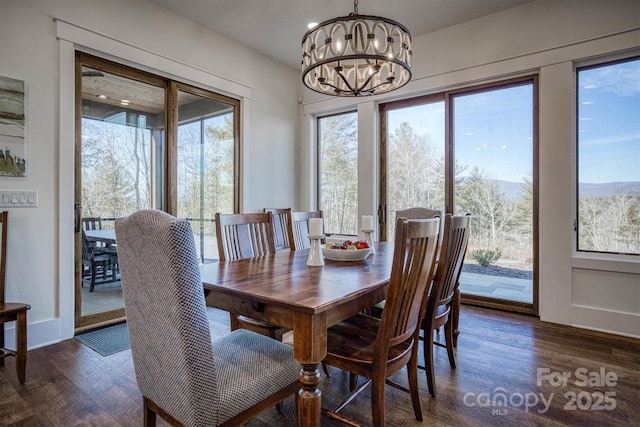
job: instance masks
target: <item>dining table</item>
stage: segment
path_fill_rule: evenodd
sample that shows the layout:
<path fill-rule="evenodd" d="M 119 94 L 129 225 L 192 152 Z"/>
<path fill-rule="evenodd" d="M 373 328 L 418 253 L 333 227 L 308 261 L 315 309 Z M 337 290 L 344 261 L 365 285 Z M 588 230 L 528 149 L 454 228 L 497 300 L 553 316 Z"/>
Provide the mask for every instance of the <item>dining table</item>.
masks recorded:
<path fill-rule="evenodd" d="M 84 230 L 85 234 L 90 242 L 103 242 L 107 247 L 116 243 L 116 236 L 115 229 L 97 229 L 95 230 Z"/>
<path fill-rule="evenodd" d="M 326 259 L 323 266 L 307 266 L 309 250 L 279 251 L 270 255 L 239 260 L 205 264 L 201 265 L 201 277 L 205 291 L 207 305 L 265 322 L 293 330 L 293 355 L 301 365 L 300 381 L 301 385 L 297 398 L 297 426 L 319 426 L 321 417 L 320 364 L 327 354 L 327 329 L 385 299 L 392 266 L 393 244 L 384 242 L 376 242 L 375 253 L 360 261 L 334 261 Z"/>

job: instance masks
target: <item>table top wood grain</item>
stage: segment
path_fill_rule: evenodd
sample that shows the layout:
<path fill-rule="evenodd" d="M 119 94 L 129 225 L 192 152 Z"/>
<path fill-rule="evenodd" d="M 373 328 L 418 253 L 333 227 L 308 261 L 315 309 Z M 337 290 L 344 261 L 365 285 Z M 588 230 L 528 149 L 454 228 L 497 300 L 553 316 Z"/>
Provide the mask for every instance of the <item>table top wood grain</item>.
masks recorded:
<path fill-rule="evenodd" d="M 213 290 L 217 293 L 249 298 L 257 302 L 286 307 L 291 310 L 313 314 L 328 310 L 337 305 L 342 305 L 376 289 L 385 288 L 390 276 L 393 252 L 392 244 L 378 243 L 378 251 L 361 261 L 341 262 L 326 260 L 324 266 L 313 267 L 306 265 L 308 250 L 292 251 L 283 251 L 267 256 L 228 262 L 206 264 L 201 267 L 201 275 L 205 289 Z"/>
<path fill-rule="evenodd" d="M 319 426 L 320 422 L 321 395 L 318 386 L 320 379 L 318 365 L 326 355 L 327 328 L 369 307 L 385 298 L 393 257 L 393 244 L 378 242 L 376 246 L 376 253 L 361 261 L 341 262 L 325 260 L 325 266 L 306 266 L 309 250 L 291 251 L 281 251 L 268 256 L 218 263 L 206 264 L 201 267 L 201 275 L 208 305 L 269 323 L 292 329 L 294 333 L 294 356 L 302 365 L 300 380 L 302 387 L 298 395 L 298 426 Z"/>

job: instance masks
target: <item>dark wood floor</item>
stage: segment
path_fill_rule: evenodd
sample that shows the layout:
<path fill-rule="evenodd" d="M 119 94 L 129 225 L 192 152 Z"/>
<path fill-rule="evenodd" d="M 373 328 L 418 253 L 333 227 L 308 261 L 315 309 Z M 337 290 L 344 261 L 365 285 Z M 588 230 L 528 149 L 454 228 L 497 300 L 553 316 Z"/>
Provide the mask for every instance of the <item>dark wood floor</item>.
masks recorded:
<path fill-rule="evenodd" d="M 437 425 L 442 426 L 588 426 L 640 426 L 640 341 L 584 331 L 541 322 L 536 318 L 469 307 L 462 309 L 457 370 L 450 370 L 444 349 L 436 348 L 438 398 L 428 397 L 425 377 L 420 377 L 422 404 L 425 420 L 422 424 L 414 420 L 408 395 L 389 387 L 386 395 L 387 426 Z M 5 368 L 0 368 L 0 426 L 140 426 L 142 422 L 141 397 L 136 385 L 130 350 L 103 357 L 74 339 L 31 351 L 28 356 L 27 383 L 20 386 L 16 378 L 14 360 L 7 360 Z M 336 402 L 346 389 L 346 375 L 332 368 L 332 377 L 323 379 L 323 400 Z M 344 410 L 346 414 L 366 424 L 370 421 L 369 396 L 365 393 Z M 271 410 L 250 423 L 250 427 L 294 425 L 294 420 Z M 213 309 L 210 314 L 213 334 L 223 333 L 228 327 L 228 315 Z M 565 384 L 550 382 L 565 373 L 571 373 Z M 404 370 L 395 378 L 406 384 Z M 293 402 L 287 402 L 286 412 L 293 413 Z M 497 406 L 501 396 L 506 397 L 506 406 Z M 336 425 L 331 421 L 323 419 L 323 427 Z M 589 377 L 588 384 L 582 385 L 580 378 Z M 548 374 L 538 382 L 539 372 Z"/>

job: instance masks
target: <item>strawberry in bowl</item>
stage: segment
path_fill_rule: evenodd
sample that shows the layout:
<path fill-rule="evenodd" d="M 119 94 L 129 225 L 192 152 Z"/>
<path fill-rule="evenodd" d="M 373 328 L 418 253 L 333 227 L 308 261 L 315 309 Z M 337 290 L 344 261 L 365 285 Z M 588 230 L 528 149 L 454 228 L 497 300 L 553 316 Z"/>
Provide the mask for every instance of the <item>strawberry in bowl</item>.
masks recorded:
<path fill-rule="evenodd" d="M 325 258 L 337 261 L 357 261 L 362 260 L 368 256 L 371 252 L 371 248 L 367 242 L 358 240 L 357 241 L 345 240 L 347 241 L 328 243 L 322 248 Z"/>

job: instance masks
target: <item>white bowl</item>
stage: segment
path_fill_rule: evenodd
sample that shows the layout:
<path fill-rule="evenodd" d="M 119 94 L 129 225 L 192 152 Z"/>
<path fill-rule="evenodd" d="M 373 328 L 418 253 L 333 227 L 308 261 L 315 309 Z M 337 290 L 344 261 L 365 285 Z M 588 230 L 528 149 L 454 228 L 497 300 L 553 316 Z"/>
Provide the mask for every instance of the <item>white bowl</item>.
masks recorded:
<path fill-rule="evenodd" d="M 365 259 L 371 252 L 373 248 L 347 250 L 341 249 L 335 249 L 323 247 L 322 250 L 325 257 L 330 260 L 339 261 L 359 261 Z"/>

